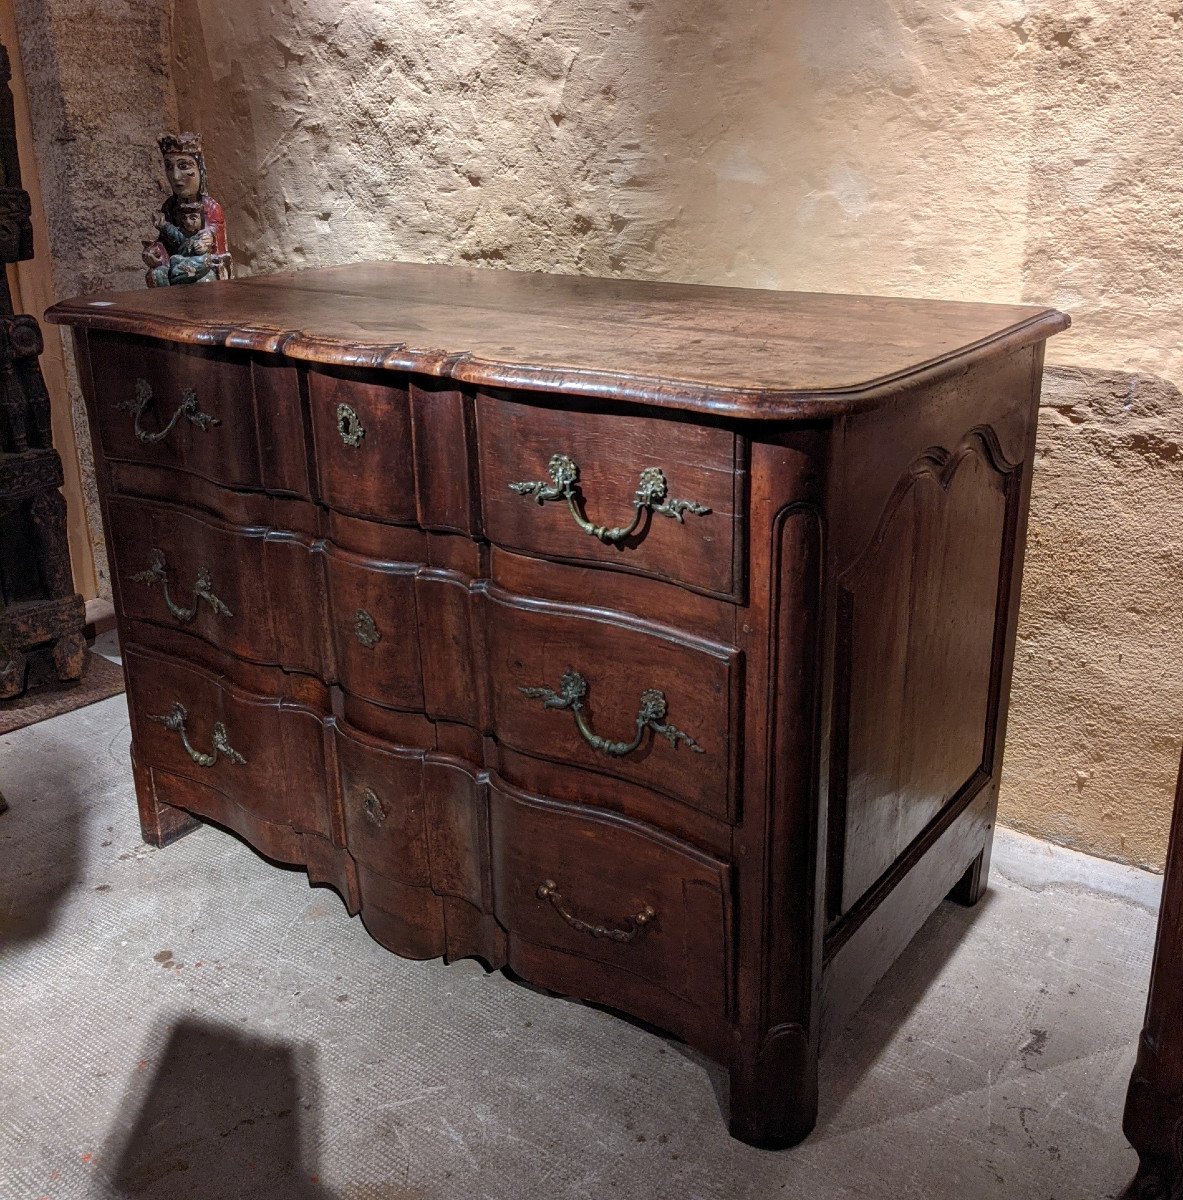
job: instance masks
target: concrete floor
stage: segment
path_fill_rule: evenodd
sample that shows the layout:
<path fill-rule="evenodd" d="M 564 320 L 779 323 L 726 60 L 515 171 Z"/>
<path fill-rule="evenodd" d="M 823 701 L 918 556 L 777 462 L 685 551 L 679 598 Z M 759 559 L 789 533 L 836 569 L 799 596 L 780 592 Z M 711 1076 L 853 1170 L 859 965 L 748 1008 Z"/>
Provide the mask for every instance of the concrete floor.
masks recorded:
<path fill-rule="evenodd" d="M 0 738 L 0 787 L 12 805 L 0 824 L 0 1196 L 5 1200 L 120 1196 L 252 1200 L 591 1200 L 747 1200 L 905 1197 L 1063 1200 L 1114 1196 L 1136 1167 L 1119 1119 L 1147 988 L 1160 879 L 1000 831 L 989 895 L 974 911 L 943 905 L 865 1006 L 823 1066 L 821 1120 L 812 1138 L 791 1153 L 758 1152 L 728 1139 L 720 1109 L 726 1077 L 691 1052 L 595 1009 L 542 996 L 474 964 L 405 963 L 377 947 L 328 889 L 309 889 L 304 874 L 273 867 L 232 836 L 208 826 L 161 852 L 141 844 L 135 815 L 124 699 L 119 697 Z"/>

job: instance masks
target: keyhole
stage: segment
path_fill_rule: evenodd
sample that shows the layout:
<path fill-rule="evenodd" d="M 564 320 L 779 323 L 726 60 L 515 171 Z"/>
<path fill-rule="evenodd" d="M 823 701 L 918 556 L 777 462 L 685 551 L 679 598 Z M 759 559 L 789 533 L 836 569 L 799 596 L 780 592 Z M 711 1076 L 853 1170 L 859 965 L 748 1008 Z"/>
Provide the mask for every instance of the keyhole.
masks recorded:
<path fill-rule="evenodd" d="M 337 408 L 337 429 L 343 443 L 354 448 L 359 447 L 365 435 L 365 430 L 356 411 L 350 406 L 346 404 L 339 404 Z"/>

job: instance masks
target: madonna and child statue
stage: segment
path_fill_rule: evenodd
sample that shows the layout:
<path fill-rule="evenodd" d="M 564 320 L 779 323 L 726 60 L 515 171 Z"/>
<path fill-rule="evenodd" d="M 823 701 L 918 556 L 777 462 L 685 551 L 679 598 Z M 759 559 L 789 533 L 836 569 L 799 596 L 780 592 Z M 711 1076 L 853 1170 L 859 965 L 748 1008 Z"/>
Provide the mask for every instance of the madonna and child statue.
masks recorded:
<path fill-rule="evenodd" d="M 231 274 L 231 258 L 227 250 L 224 214 L 221 205 L 209 195 L 200 134 L 163 135 L 158 142 L 171 193 L 153 218 L 157 233 L 153 241 L 144 240 L 143 261 L 147 267 L 146 282 L 149 287 L 185 285 L 228 279 Z"/>

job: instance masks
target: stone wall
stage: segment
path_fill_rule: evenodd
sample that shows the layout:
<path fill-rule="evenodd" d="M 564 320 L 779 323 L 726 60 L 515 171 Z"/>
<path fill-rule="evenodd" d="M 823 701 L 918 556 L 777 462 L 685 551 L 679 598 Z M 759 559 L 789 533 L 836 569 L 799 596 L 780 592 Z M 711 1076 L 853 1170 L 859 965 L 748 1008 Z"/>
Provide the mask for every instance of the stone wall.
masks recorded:
<path fill-rule="evenodd" d="M 776 287 L 1043 302 L 1069 310 L 1075 327 L 1051 342 L 1003 796 L 1004 819 L 1024 829 L 1103 855 L 1148 865 L 1162 862 L 1183 720 L 1183 411 L 1177 387 L 1183 382 L 1183 163 L 1178 128 L 1183 29 L 1181 0 L 847 0 L 753 0 L 742 5 L 715 0 L 309 0 L 187 0 L 174 11 L 172 72 L 181 124 L 203 131 L 214 190 L 227 208 L 232 246 L 241 269 L 258 271 L 384 257 Z M 133 54 L 115 53 L 119 79 L 151 92 L 162 78 L 151 37 Z M 138 224 L 143 176 L 120 176 Z M 58 11 L 84 8 L 79 0 L 39 0 Z M 144 128 L 143 167 L 150 171 L 152 128 Z"/>
<path fill-rule="evenodd" d="M 173 0 L 40 0 L 14 0 L 38 172 L 50 242 L 54 294 L 60 298 L 110 288 L 133 288 L 142 285 L 141 240 L 152 232 L 151 214 L 163 197 L 156 137 L 176 122 L 176 99 L 169 70 Z M 67 376 L 100 596 L 110 597 L 110 586 L 95 487 L 87 418 L 67 342 Z M 46 338 L 59 336 L 49 327 Z"/>

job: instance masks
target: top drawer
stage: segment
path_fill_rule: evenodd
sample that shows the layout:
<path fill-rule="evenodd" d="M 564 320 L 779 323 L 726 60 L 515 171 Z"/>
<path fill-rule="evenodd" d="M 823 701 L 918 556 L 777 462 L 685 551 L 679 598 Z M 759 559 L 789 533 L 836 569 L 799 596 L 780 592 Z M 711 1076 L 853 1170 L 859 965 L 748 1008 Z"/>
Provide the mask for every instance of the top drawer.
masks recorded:
<path fill-rule="evenodd" d="M 179 345 L 142 338 L 91 334 L 89 344 L 94 383 L 93 414 L 107 458 L 180 469 L 227 486 L 304 493 L 309 489 L 296 368 L 247 355 Z"/>
<path fill-rule="evenodd" d="M 664 578 L 703 593 L 730 600 L 743 601 L 744 469 L 742 440 L 726 429 L 662 418 L 540 406 L 479 394 L 476 403 L 482 498 L 487 536 L 497 545 L 545 558 L 588 563 Z"/>

